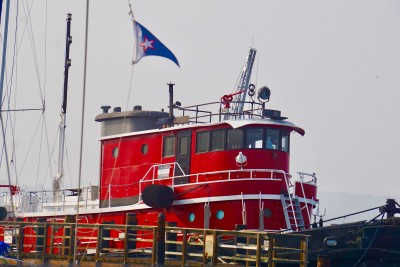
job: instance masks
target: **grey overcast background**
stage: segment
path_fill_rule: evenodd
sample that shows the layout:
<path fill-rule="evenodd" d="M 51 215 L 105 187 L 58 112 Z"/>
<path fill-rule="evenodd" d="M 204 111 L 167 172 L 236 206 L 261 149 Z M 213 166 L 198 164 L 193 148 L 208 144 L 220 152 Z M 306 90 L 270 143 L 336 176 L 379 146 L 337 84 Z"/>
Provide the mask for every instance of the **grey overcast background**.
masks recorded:
<path fill-rule="evenodd" d="M 135 17 L 167 46 L 178 58 L 181 68 L 166 59 L 147 56 L 132 68 L 131 61 L 134 39 L 127 1 L 111 1 L 98 0 L 90 2 L 87 81 L 83 149 L 82 184 L 98 184 L 100 163 L 99 126 L 94 120 L 102 105 L 121 106 L 123 110 L 139 105 L 148 110 L 159 110 L 167 107 L 168 97 L 167 82 L 175 82 L 175 98 L 185 106 L 202 102 L 217 101 L 222 95 L 232 92 L 250 45 L 258 50 L 251 81 L 258 86 L 268 85 L 272 92 L 269 108 L 282 110 L 283 115 L 306 131 L 304 138 L 294 133 L 291 140 L 291 174 L 300 171 L 317 173 L 320 191 L 329 193 L 325 202 L 321 193 L 321 207 L 331 209 L 349 207 L 338 192 L 349 194 L 362 194 L 363 200 L 351 198 L 360 204 L 353 209 L 368 208 L 375 205 L 374 198 L 380 205 L 388 197 L 399 196 L 400 127 L 399 123 L 400 73 L 400 2 L 396 0 L 276 1 L 209 1 L 131 1 Z M 55 175 L 57 166 L 57 152 L 56 137 L 60 110 L 65 46 L 65 21 L 67 13 L 72 13 L 72 43 L 67 124 L 67 145 L 65 186 L 76 186 L 78 178 L 80 131 L 82 107 L 85 18 L 86 2 L 81 0 L 19 1 L 17 13 L 15 2 L 11 7 L 9 40 L 7 54 L 7 91 L 11 86 L 10 108 L 41 108 L 41 94 L 45 99 L 46 109 L 45 113 L 46 125 L 42 123 L 41 113 L 37 111 L 10 114 L 13 123 L 15 154 L 13 154 L 10 121 L 8 119 L 7 138 L 14 182 L 23 187 L 51 188 L 51 175 Z M 7 183 L 3 156 L 1 164 L 1 183 Z M 2 109 L 9 108 L 7 99 Z M 129 94 L 132 73 L 132 92 Z M 48 151 L 54 154 L 49 161 Z M 44 135 L 47 126 L 48 138 Z"/>

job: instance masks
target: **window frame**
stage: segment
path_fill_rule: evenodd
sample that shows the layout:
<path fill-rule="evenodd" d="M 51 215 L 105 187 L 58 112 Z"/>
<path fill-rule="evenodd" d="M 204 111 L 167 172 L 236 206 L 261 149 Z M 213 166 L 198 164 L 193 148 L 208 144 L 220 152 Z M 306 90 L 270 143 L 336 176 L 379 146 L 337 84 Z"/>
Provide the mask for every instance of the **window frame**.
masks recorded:
<path fill-rule="evenodd" d="M 246 149 L 244 145 L 245 136 L 245 132 L 242 128 L 240 129 L 236 128 L 234 129 L 227 129 L 226 134 L 226 150 L 231 150 Z M 241 146 L 237 148 L 229 148 L 229 132 L 233 132 L 234 131 L 240 131 L 242 134 Z"/>
<path fill-rule="evenodd" d="M 175 156 L 176 144 L 176 139 L 174 135 L 169 135 L 167 136 L 163 136 L 163 141 L 162 154 L 163 158 L 170 157 L 171 157 Z M 167 151 L 166 146 L 168 144 L 167 140 L 172 140 L 172 147 L 171 145 L 172 150 L 172 154 L 166 154 Z"/>
<path fill-rule="evenodd" d="M 243 144 L 244 142 L 244 148 L 247 149 L 266 149 L 266 140 L 265 142 L 266 128 L 264 127 L 247 127 L 249 128 L 245 128 L 245 132 L 244 139 Z M 262 134 L 261 141 L 262 142 L 261 147 L 251 147 L 253 148 L 248 147 L 248 132 L 254 130 L 260 130 L 262 131 L 261 136 Z"/>
<path fill-rule="evenodd" d="M 221 151 L 225 151 L 226 149 L 226 140 L 227 136 L 226 131 L 225 129 L 217 129 L 219 130 L 215 130 L 211 131 L 210 136 L 210 143 L 209 150 L 210 152 Z M 214 134 L 218 133 L 221 132 L 222 132 L 222 150 L 221 148 L 213 149 L 213 140 Z"/>
<path fill-rule="evenodd" d="M 210 131 L 201 131 L 196 133 L 196 153 L 206 153 L 210 151 L 210 144 L 211 136 Z M 202 135 L 208 135 L 207 148 L 205 151 L 199 151 L 199 140 L 201 139 L 198 137 Z"/>

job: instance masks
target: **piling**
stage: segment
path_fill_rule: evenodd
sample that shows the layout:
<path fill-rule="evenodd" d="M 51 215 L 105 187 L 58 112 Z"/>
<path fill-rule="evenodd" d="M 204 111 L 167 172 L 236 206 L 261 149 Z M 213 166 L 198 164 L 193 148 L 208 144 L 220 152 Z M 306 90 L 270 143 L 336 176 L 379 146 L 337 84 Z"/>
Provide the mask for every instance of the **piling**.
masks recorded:
<path fill-rule="evenodd" d="M 156 251 L 157 255 L 157 266 L 164 266 L 165 260 L 165 214 L 161 212 L 158 216 L 158 222 L 157 241 Z"/>

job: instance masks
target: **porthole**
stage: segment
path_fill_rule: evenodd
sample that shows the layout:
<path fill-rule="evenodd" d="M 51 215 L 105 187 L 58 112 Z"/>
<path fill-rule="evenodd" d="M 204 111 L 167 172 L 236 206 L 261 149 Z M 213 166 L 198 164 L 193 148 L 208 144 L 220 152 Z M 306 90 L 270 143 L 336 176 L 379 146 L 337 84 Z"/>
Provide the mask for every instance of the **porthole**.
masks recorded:
<path fill-rule="evenodd" d="M 195 218 L 195 215 L 192 211 L 192 213 L 190 213 L 188 218 L 190 222 L 194 222 Z"/>
<path fill-rule="evenodd" d="M 119 153 L 119 151 L 118 147 L 116 147 L 112 150 L 112 154 L 113 158 L 117 158 Z"/>
<path fill-rule="evenodd" d="M 143 144 L 141 148 L 141 151 L 143 155 L 146 155 L 148 152 L 148 145 L 147 144 Z"/>
<path fill-rule="evenodd" d="M 272 211 L 268 208 L 266 208 L 263 210 L 263 214 L 265 218 L 267 218 L 271 217 L 272 213 Z"/>
<path fill-rule="evenodd" d="M 222 210 L 218 210 L 216 213 L 216 217 L 218 220 L 222 220 L 224 217 L 224 211 Z"/>

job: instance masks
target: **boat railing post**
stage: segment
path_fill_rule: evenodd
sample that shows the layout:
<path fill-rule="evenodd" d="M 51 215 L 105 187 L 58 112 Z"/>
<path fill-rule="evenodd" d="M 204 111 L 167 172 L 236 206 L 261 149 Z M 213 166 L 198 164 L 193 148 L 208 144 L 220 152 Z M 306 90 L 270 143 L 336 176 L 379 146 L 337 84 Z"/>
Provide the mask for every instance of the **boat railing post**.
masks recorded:
<path fill-rule="evenodd" d="M 196 106 L 196 117 L 195 115 L 196 119 L 195 121 L 197 125 L 198 121 L 198 106 Z"/>

